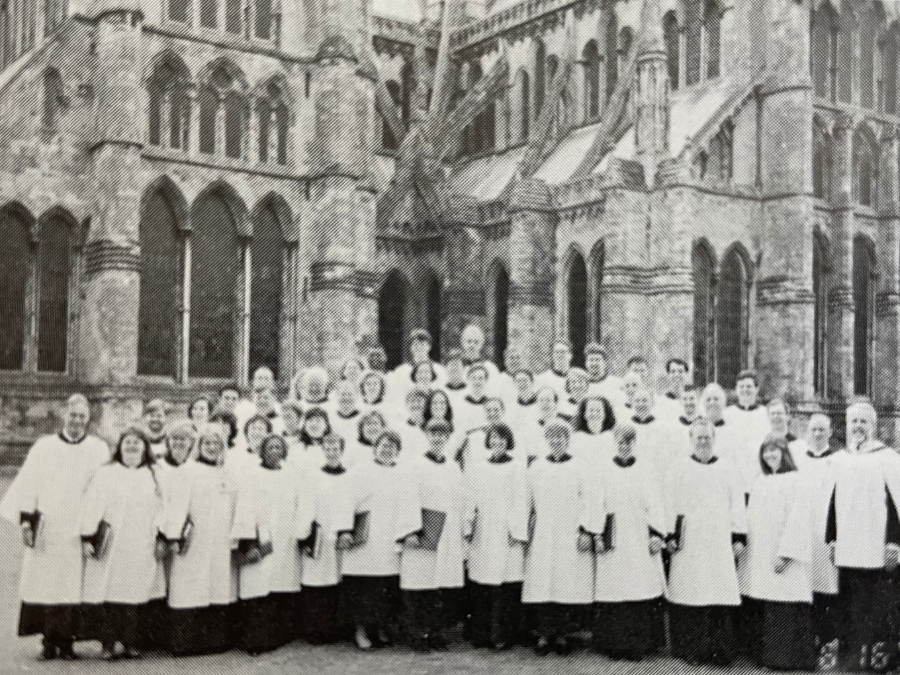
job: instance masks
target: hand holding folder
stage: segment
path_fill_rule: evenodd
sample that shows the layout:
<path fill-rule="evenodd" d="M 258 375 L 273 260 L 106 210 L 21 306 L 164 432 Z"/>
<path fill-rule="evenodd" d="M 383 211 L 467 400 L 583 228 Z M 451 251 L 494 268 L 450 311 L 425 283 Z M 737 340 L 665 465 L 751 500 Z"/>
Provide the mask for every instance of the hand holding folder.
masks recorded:
<path fill-rule="evenodd" d="M 676 519 L 675 532 L 669 536 L 668 548 L 670 552 L 676 552 L 681 550 L 684 545 L 684 538 L 685 520 L 684 515 L 678 515 Z"/>
<path fill-rule="evenodd" d="M 313 522 L 311 528 L 310 535 L 305 539 L 298 540 L 298 545 L 301 551 L 305 553 L 309 558 L 317 559 L 321 556 L 324 537 L 322 535 L 321 528 L 317 522 Z"/>
<path fill-rule="evenodd" d="M 349 548 L 362 546 L 368 542 L 370 529 L 370 511 L 355 513 L 352 533 L 351 531 L 352 541 Z"/>
<path fill-rule="evenodd" d="M 34 548 L 36 544 L 39 526 L 41 519 L 41 511 L 36 511 L 28 513 L 24 512 L 20 514 L 20 520 L 22 531 L 22 540 L 24 545 L 29 548 Z"/>
<path fill-rule="evenodd" d="M 422 508 L 422 529 L 420 539 L 420 548 L 428 550 L 436 551 L 442 535 L 446 519 L 446 513 L 430 509 Z"/>

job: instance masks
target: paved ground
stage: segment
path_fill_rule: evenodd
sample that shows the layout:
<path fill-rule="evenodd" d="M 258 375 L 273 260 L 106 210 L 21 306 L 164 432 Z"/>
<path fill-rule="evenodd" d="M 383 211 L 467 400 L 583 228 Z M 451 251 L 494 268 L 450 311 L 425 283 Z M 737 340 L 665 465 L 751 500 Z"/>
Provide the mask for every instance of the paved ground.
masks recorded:
<path fill-rule="evenodd" d="M 21 550 L 16 529 L 3 522 L 0 526 L 0 675 L 11 673 L 29 673 L 79 675 L 114 673 L 118 674 L 211 675 L 295 673 L 325 675 L 461 675 L 488 673 L 492 675 L 591 675 L 650 675 L 688 672 L 698 675 L 723 671 L 719 669 L 690 668 L 672 659 L 659 658 L 638 664 L 616 663 L 595 655 L 580 652 L 565 658 L 551 656 L 541 659 L 524 649 L 498 654 L 456 645 L 444 654 L 414 655 L 404 648 L 362 654 L 350 645 L 314 648 L 298 643 L 257 658 L 234 652 L 222 655 L 183 659 L 149 656 L 139 662 L 118 662 L 110 665 L 98 660 L 99 646 L 92 643 L 80 643 L 77 648 L 82 657 L 80 662 L 42 662 L 37 659 L 39 645 L 38 638 L 16 638 L 18 610 L 17 589 Z M 765 672 L 746 667 L 732 669 L 748 675 Z M 0 496 L 6 491 L 10 480 L 0 477 Z"/>

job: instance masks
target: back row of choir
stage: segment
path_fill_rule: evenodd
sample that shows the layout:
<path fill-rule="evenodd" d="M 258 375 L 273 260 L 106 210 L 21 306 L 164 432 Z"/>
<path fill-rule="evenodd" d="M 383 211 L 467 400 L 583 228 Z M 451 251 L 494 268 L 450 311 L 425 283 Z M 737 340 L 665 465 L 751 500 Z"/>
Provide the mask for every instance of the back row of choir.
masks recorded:
<path fill-rule="evenodd" d="M 500 374 L 492 364 L 453 353 L 443 368 L 427 360 L 429 336 L 417 330 L 410 341 L 414 362 L 385 375 L 351 360 L 333 389 L 323 369 L 309 369 L 284 403 L 277 402 L 270 371 L 256 371 L 249 400 L 227 387 L 214 405 L 201 398 L 190 406 L 190 420 L 168 424 L 165 402 L 147 404 L 144 428 L 125 431 L 111 456 L 104 442 L 87 434 L 88 405 L 80 395 L 69 400 L 63 433 L 38 440 L 0 506 L 0 515 L 20 525 L 26 547 L 21 588 L 20 635 L 43 634 L 45 658 L 72 658 L 74 638 L 101 640 L 104 658 L 136 657 L 144 647 L 164 647 L 176 654 L 213 652 L 237 646 L 258 654 L 301 636 L 313 643 L 334 641 L 348 631 L 362 650 L 401 638 L 415 649 L 442 648 L 449 627 L 464 619 L 473 644 L 501 649 L 529 641 L 539 654 L 570 652 L 573 634 L 590 627 L 595 649 L 614 658 L 639 658 L 664 648 L 668 612 L 671 653 L 690 662 L 730 663 L 740 651 L 770 667 L 813 668 L 818 647 L 825 659 L 841 656 L 854 669 L 882 670 L 892 665 L 898 639 L 891 628 L 897 600 L 893 585 L 900 533 L 895 504 L 900 484 L 900 455 L 875 439 L 875 410 L 863 401 L 847 409 L 848 449 L 833 448 L 829 418 L 814 414 L 804 440 L 789 435 L 787 406 L 779 401 L 759 406 L 755 374 L 739 375 L 736 405 L 726 409 L 724 392 L 715 384 L 698 393 L 685 383 L 688 365 L 674 358 L 666 367 L 674 388 L 658 399 L 647 387 L 646 361 L 633 358 L 622 381 L 606 375 L 603 349 L 589 347 L 587 372 L 568 367 L 569 346 L 554 346 L 554 369 L 536 376 L 524 369 Z"/>

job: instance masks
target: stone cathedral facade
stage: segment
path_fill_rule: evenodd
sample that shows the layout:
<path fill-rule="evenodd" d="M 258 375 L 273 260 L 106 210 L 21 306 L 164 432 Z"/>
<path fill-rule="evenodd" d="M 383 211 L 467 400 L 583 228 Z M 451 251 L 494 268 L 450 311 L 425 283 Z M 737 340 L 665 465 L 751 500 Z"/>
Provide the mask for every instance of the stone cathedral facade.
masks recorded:
<path fill-rule="evenodd" d="M 330 368 L 380 342 L 393 364 L 403 358 L 408 330 L 423 326 L 436 335 L 436 357 L 470 321 L 484 326 L 490 355 L 500 362 L 511 348 L 535 368 L 547 367 L 552 340 L 569 339 L 577 352 L 594 340 L 608 347 L 615 370 L 634 354 L 645 354 L 659 377 L 669 356 L 690 360 L 696 382 L 732 385 L 740 368 L 758 369 L 764 397 L 785 396 L 800 414 L 820 405 L 835 410 L 855 394 L 873 397 L 890 438 L 900 416 L 900 28 L 897 3 L 865 0 L 453 0 L 453 21 L 442 20 L 442 2 L 426 0 L 0 0 L 0 463 L 13 461 L 36 435 L 53 427 L 60 400 L 75 390 L 90 395 L 101 430 L 110 434 L 154 395 L 182 404 L 229 381 L 245 385 L 254 368 L 268 364 L 285 386 L 306 364 L 324 363 Z M 414 131 L 432 123 L 444 99 L 464 112 L 425 148 Z"/>

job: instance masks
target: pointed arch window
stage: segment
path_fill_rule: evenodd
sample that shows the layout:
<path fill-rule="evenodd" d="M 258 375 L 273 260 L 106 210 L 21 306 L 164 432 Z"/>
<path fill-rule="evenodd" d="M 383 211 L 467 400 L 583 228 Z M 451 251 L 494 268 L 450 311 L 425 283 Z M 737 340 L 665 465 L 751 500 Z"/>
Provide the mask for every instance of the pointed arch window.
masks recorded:
<path fill-rule="evenodd" d="M 715 300 L 716 294 L 715 261 L 709 248 L 703 242 L 695 244 L 692 254 L 692 267 L 694 287 L 694 348 L 693 352 L 695 385 L 703 386 L 715 380 L 714 344 L 715 336 Z"/>
<path fill-rule="evenodd" d="M 151 145 L 176 149 L 188 150 L 189 138 L 191 107 L 190 89 L 191 85 L 189 73 L 184 63 L 175 57 L 170 56 L 156 68 L 149 79 L 148 88 L 149 110 L 149 140 Z"/>
<path fill-rule="evenodd" d="M 704 21 L 704 28 L 706 43 L 706 66 L 705 75 L 708 80 L 720 76 L 721 65 L 721 33 L 722 11 L 717 0 L 709 0 L 706 5 Z"/>
<path fill-rule="evenodd" d="M 838 51 L 837 47 L 839 23 L 838 17 L 831 6 L 827 3 L 822 3 L 821 7 L 813 12 L 810 54 L 814 93 L 817 96 L 831 100 L 836 100 L 837 60 Z"/>
<path fill-rule="evenodd" d="M 853 156 L 853 177 L 854 199 L 860 205 L 872 207 L 876 206 L 877 197 L 878 167 L 878 156 L 877 145 L 868 133 L 861 129 L 854 135 Z"/>
<path fill-rule="evenodd" d="M 567 287 L 567 325 L 569 341 L 572 347 L 573 359 L 573 365 L 584 367 L 584 350 L 586 346 L 588 337 L 588 279 L 586 263 L 581 254 L 573 251 L 569 263 L 566 281 Z"/>
<path fill-rule="evenodd" d="M 681 50 L 680 43 L 681 35 L 677 16 L 673 10 L 665 14 L 663 22 L 664 34 L 664 39 L 667 56 L 667 65 L 670 84 L 673 91 L 679 88 L 680 67 Z"/>
<path fill-rule="evenodd" d="M 740 249 L 733 247 L 723 258 L 717 291 L 716 322 L 716 369 L 717 381 L 727 390 L 735 387 L 737 374 L 747 366 L 748 342 L 749 292 L 749 271 L 746 257 Z"/>
<path fill-rule="evenodd" d="M 815 124 L 813 131 L 813 165 L 812 169 L 813 183 L 813 193 L 816 198 L 828 200 L 831 196 L 832 151 L 831 138 L 819 124 Z"/>
<path fill-rule="evenodd" d="M 378 308 L 379 341 L 387 356 L 387 368 L 391 370 L 404 362 L 405 323 L 407 319 L 406 309 L 409 293 L 409 284 L 399 271 L 393 270 L 388 276 L 381 288 L 379 295 Z"/>
<path fill-rule="evenodd" d="M 536 121 L 541 114 L 545 100 L 547 83 L 548 79 L 547 75 L 547 53 L 546 48 L 543 42 L 538 40 L 536 44 L 534 67 L 534 112 L 533 116 Z"/>
<path fill-rule="evenodd" d="M 704 6 L 701 0 L 690 0 L 684 4 L 685 18 L 685 70 L 684 79 L 686 85 L 696 84 L 701 80 L 703 64 L 703 38 Z"/>
<path fill-rule="evenodd" d="M 254 220 L 254 236 L 249 248 L 252 254 L 250 266 L 251 270 L 250 320 L 249 339 L 249 373 L 262 366 L 269 367 L 278 376 L 281 364 L 280 355 L 282 315 L 284 302 L 283 282 L 285 269 L 285 259 L 288 253 L 284 240 L 281 220 L 272 203 L 265 203 L 258 211 Z"/>
<path fill-rule="evenodd" d="M 829 275 L 829 250 L 827 241 L 817 229 L 813 239 L 812 284 L 814 300 L 814 345 L 813 362 L 814 390 L 816 394 L 823 396 L 827 394 L 827 384 L 828 298 L 830 282 Z"/>
<path fill-rule="evenodd" d="M 585 45 L 582 55 L 582 59 L 584 66 L 584 99 L 585 121 L 591 121 L 597 119 L 600 113 L 600 82 L 601 60 L 596 41 L 592 40 Z"/>
<path fill-rule="evenodd" d="M 617 85 L 618 81 L 619 67 L 618 45 L 619 37 L 618 21 L 612 6 L 607 14 L 604 36 L 605 49 L 604 50 L 606 86 L 605 97 L 605 101 L 609 100 Z"/>
<path fill-rule="evenodd" d="M 237 159 L 246 158 L 245 142 L 248 125 L 249 109 L 243 77 L 239 71 L 228 63 L 218 63 L 212 66 L 198 95 L 199 121 L 199 147 L 201 152 L 209 154 L 218 154 Z"/>
<path fill-rule="evenodd" d="M 859 90 L 860 106 L 868 108 L 874 108 L 876 104 L 875 89 L 875 59 L 877 42 L 876 37 L 880 23 L 880 18 L 876 12 L 875 5 L 862 9 L 862 19 L 860 25 L 859 74 Z"/>
<path fill-rule="evenodd" d="M 382 148 L 388 150 L 394 150 L 398 149 L 399 144 L 390 126 L 386 121 L 382 120 Z M 394 79 L 386 82 L 386 88 L 398 110 L 402 108 L 402 95 L 400 85 Z"/>
<path fill-rule="evenodd" d="M 876 283 L 875 274 L 876 268 L 875 251 L 872 242 L 864 236 L 859 235 L 854 239 L 853 252 L 853 293 L 855 310 L 854 319 L 854 393 L 858 395 L 871 395 L 873 346 L 874 342 L 874 319 Z"/>
<path fill-rule="evenodd" d="M 530 77 L 527 72 L 523 71 L 520 74 L 520 141 L 524 143 L 528 141 L 530 133 L 530 120 L 531 102 Z"/>
<path fill-rule="evenodd" d="M 288 163 L 288 146 L 290 123 L 290 112 L 283 84 L 277 81 L 271 81 L 257 101 L 258 129 L 259 133 L 258 144 L 258 158 L 261 163 L 276 163 L 284 165 Z"/>
<path fill-rule="evenodd" d="M 898 58 L 900 58 L 900 34 L 897 29 L 892 29 L 883 39 L 880 46 L 881 64 L 880 72 L 881 76 L 880 88 L 881 94 L 881 110 L 892 114 L 897 112 L 897 101 L 898 91 L 897 87 L 898 69 Z"/>
<path fill-rule="evenodd" d="M 490 276 L 489 285 L 488 309 L 492 328 L 493 344 L 493 360 L 499 368 L 504 369 L 507 349 L 509 340 L 508 335 L 508 321 L 510 282 L 509 277 L 504 266 L 498 262 L 493 265 Z"/>
<path fill-rule="evenodd" d="M 26 335 L 29 331 L 28 310 L 29 292 L 34 285 L 33 247 L 30 238 L 30 215 L 22 213 L 16 209 L 8 206 L 0 209 L 0 239 L 4 242 L 0 250 L 0 370 L 22 370 L 25 366 Z"/>

